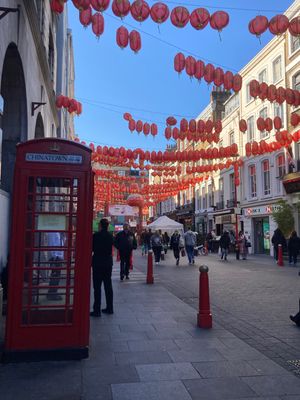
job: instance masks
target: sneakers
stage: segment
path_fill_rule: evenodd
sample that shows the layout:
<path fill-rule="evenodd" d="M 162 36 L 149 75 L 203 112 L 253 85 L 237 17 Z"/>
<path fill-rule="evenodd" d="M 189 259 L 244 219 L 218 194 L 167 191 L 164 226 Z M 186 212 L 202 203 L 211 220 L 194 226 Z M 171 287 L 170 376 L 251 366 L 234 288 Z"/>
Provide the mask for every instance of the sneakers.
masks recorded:
<path fill-rule="evenodd" d="M 90 311 L 90 316 L 95 317 L 101 317 L 101 312 L 97 312 L 93 311 L 91 313 Z"/>
<path fill-rule="evenodd" d="M 103 312 L 101 313 L 108 314 L 113 314 L 114 313 L 113 310 L 110 310 L 106 308 L 101 310 Z"/>
<path fill-rule="evenodd" d="M 121 281 L 125 280 L 124 279 L 124 275 L 121 275 L 120 278 Z"/>
<path fill-rule="evenodd" d="M 127 274 L 126 279 L 129 280 L 129 276 Z"/>
<path fill-rule="evenodd" d="M 178 267 L 179 263 L 179 259 L 176 260 L 176 264 Z"/>
<path fill-rule="evenodd" d="M 193 264 L 195 264 L 195 260 L 193 258 L 192 263 Z"/>

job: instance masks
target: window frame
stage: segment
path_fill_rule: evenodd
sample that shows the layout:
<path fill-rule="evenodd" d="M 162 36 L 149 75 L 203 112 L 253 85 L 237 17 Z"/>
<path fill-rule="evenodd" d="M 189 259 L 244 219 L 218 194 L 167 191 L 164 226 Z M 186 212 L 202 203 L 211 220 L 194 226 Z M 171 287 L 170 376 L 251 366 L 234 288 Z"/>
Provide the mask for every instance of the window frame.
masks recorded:
<path fill-rule="evenodd" d="M 299 35 L 298 37 L 292 36 L 294 35 L 289 34 L 289 44 L 290 56 L 295 55 L 293 54 L 300 50 L 300 39 Z M 297 48 L 293 48 L 293 41 L 298 41 L 299 45 Z"/>
<path fill-rule="evenodd" d="M 258 81 L 259 83 L 266 82 L 267 82 L 267 78 L 268 76 L 267 71 L 267 67 L 263 68 L 258 74 Z M 261 80 L 260 76 L 264 73 L 265 73 L 265 78 Z"/>
<path fill-rule="evenodd" d="M 281 80 L 282 80 L 283 76 L 282 59 L 282 57 L 280 53 L 274 60 L 273 58 L 272 65 L 272 75 L 273 83 L 275 84 Z M 274 69 L 275 64 L 278 60 L 280 61 L 279 66 L 280 64 L 280 77 L 277 79 L 275 79 L 275 67 Z"/>
<path fill-rule="evenodd" d="M 257 171 L 256 164 L 251 164 L 248 166 L 249 184 L 249 198 L 253 199 L 257 198 Z M 251 169 L 254 168 L 254 174 L 251 173 Z M 255 190 L 253 192 L 252 190 L 252 186 Z M 253 178 L 254 176 L 254 180 Z M 252 181 L 253 179 L 253 183 Z"/>
<path fill-rule="evenodd" d="M 248 118 L 247 119 L 247 136 L 248 142 L 253 142 L 255 139 L 255 128 L 254 117 L 253 115 Z M 253 132 L 253 136 L 251 139 L 250 136 L 251 128 L 250 130 L 251 125 L 252 127 Z M 249 123 L 250 119 L 252 122 L 252 124 Z"/>
<path fill-rule="evenodd" d="M 261 161 L 262 178 L 263 196 L 270 196 L 271 194 L 271 176 L 270 165 L 270 161 L 269 159 L 265 159 Z M 268 168 L 269 169 L 265 170 L 265 164 L 267 164 Z"/>

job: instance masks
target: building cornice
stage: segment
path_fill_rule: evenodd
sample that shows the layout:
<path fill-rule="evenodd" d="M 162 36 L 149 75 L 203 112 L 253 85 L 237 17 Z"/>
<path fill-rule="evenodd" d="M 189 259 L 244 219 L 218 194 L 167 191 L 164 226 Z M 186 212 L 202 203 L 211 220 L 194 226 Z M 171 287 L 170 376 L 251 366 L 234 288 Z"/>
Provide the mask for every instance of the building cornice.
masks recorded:
<path fill-rule="evenodd" d="M 39 27 L 38 18 L 37 12 L 35 6 L 35 2 L 31 0 L 23 0 L 24 6 L 28 19 L 31 31 L 34 41 L 40 66 L 44 81 L 47 94 L 49 101 L 49 105 L 51 109 L 55 123 L 58 125 L 59 123 L 58 115 L 56 106 L 55 101 L 55 93 L 53 89 L 53 85 L 50 76 L 51 76 L 46 54 Z"/>

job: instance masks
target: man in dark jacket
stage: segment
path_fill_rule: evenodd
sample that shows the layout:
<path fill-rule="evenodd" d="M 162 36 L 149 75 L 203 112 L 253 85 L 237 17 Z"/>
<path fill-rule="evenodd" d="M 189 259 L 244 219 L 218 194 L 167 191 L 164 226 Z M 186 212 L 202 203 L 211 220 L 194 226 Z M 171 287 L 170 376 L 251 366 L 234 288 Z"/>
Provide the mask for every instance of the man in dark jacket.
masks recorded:
<path fill-rule="evenodd" d="M 99 225 L 99 231 L 93 235 L 93 256 L 92 260 L 93 274 L 94 300 L 93 311 L 89 314 L 94 317 L 101 317 L 101 289 L 102 282 L 104 283 L 104 287 L 106 300 L 106 308 L 102 310 L 103 313 L 109 314 L 113 314 L 113 292 L 111 279 L 113 262 L 112 255 L 113 237 L 108 231 L 109 223 L 107 219 L 101 219 Z"/>
<path fill-rule="evenodd" d="M 224 231 L 220 239 L 221 255 L 221 260 L 223 260 L 223 257 L 227 262 L 227 259 L 228 251 L 231 240 L 230 241 L 230 236 L 228 231 Z"/>
<path fill-rule="evenodd" d="M 129 225 L 125 223 L 123 226 L 123 230 L 116 235 L 114 246 L 119 250 L 120 256 L 120 279 L 123 280 L 125 275 L 127 280 L 129 279 L 130 257 L 131 259 L 132 250 L 137 248 L 137 243 L 134 235 L 129 229 Z"/>
<path fill-rule="evenodd" d="M 294 264 L 295 267 L 297 263 L 297 256 L 299 252 L 300 248 L 300 239 L 297 235 L 296 231 L 293 231 L 288 242 L 289 263 L 290 264 Z"/>
<path fill-rule="evenodd" d="M 282 245 L 282 248 L 283 252 L 286 248 L 286 240 L 283 234 L 279 228 L 277 228 L 274 232 L 273 236 L 271 240 L 274 247 L 274 256 L 276 261 L 278 261 L 278 247 L 280 243 Z"/>

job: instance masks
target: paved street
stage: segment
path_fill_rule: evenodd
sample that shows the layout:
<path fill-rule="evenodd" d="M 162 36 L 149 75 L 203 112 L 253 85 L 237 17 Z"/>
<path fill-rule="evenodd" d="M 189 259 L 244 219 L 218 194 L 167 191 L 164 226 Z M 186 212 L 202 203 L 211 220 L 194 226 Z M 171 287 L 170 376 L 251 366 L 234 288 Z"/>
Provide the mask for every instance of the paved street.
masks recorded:
<path fill-rule="evenodd" d="M 149 400 L 247 399 L 258 400 L 300 400 L 300 382 L 298 375 L 288 370 L 289 364 L 285 361 L 299 359 L 299 329 L 288 320 L 289 311 L 295 311 L 297 305 L 298 271 L 290 267 L 279 268 L 268 259 L 248 261 L 239 265 L 236 261 L 220 262 L 215 255 L 197 257 L 195 266 L 188 266 L 186 262 L 175 268 L 171 252 L 159 266 L 155 266 L 155 285 L 145 285 L 146 258 L 137 251 L 134 260 L 134 268 L 129 281 L 119 282 L 118 264 L 114 266 L 113 281 L 115 300 L 115 314 L 91 320 L 90 357 L 84 361 L 27 363 L 0 365 L 0 384 L 4 400 Z M 196 327 L 198 280 L 198 266 L 203 262 L 209 265 L 209 270 L 213 319 L 213 330 L 204 330 Z"/>

